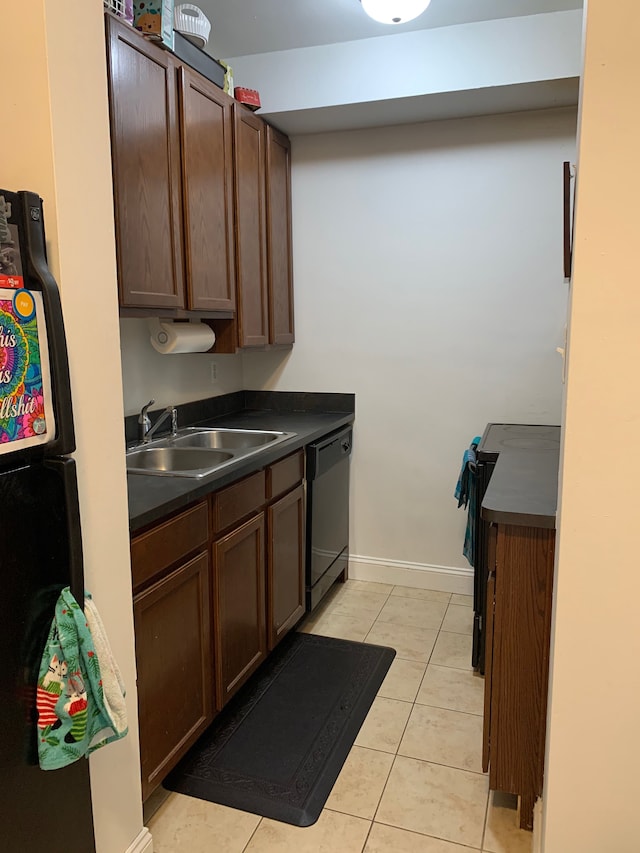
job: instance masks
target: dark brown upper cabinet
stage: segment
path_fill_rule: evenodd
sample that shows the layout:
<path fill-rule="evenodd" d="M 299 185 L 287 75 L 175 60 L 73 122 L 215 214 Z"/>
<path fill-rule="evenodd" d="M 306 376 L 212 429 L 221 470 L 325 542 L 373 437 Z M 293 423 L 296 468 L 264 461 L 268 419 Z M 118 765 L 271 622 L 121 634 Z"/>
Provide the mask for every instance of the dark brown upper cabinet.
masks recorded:
<path fill-rule="evenodd" d="M 225 311 L 229 317 L 235 308 L 232 115 L 232 99 L 213 84 L 180 63 L 168 52 L 147 41 L 136 31 L 107 15 L 112 151 L 120 307 L 126 309 L 175 309 L 210 313 Z"/>
<path fill-rule="evenodd" d="M 269 342 L 274 345 L 285 345 L 294 343 L 291 205 L 291 151 L 288 137 L 271 127 L 266 126 L 266 158 L 267 248 L 269 323 Z"/>
<path fill-rule="evenodd" d="M 267 124 L 248 109 L 236 103 L 234 107 L 234 183 L 235 189 L 237 290 L 238 310 L 236 319 L 213 324 L 217 335 L 216 351 L 233 352 L 240 348 L 291 345 L 294 341 L 291 207 L 291 168 L 290 143 L 287 137 Z"/>
<path fill-rule="evenodd" d="M 233 161 L 231 99 L 215 85 L 183 65 L 179 70 L 186 271 L 187 291 L 187 307 L 197 310 L 214 311 L 235 308 L 235 287 L 233 215 Z"/>
<path fill-rule="evenodd" d="M 124 307 L 181 308 L 185 305 L 183 266 L 180 152 L 176 96 L 176 65 L 171 54 L 147 42 L 133 29 L 107 15 L 109 85 L 116 239 L 120 305 Z"/>
<path fill-rule="evenodd" d="M 208 318 L 218 337 L 214 352 L 234 352 L 241 349 L 293 344 L 293 310 L 290 164 L 290 140 L 167 51 L 146 40 L 141 34 L 107 13 L 108 66 L 116 237 L 120 307 L 124 315 Z"/>
<path fill-rule="evenodd" d="M 266 263 L 265 176 L 265 123 L 248 110 L 234 104 L 234 163 L 236 218 L 236 243 L 238 318 L 238 347 L 262 347 L 269 343 L 268 297 Z"/>

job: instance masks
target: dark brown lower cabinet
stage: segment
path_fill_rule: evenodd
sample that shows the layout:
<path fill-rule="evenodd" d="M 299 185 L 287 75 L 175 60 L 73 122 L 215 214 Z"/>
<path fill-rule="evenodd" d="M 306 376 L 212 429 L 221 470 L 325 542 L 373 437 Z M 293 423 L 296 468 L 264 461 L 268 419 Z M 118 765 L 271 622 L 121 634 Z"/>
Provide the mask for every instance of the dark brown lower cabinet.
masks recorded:
<path fill-rule="evenodd" d="M 147 798 L 213 719 L 212 695 L 211 632 L 209 561 L 207 552 L 202 552 L 133 598 L 138 682 L 139 724 L 143 799 Z"/>
<path fill-rule="evenodd" d="M 260 513 L 213 544 L 213 617 L 216 654 L 216 708 L 221 709 L 231 697 L 244 683 L 266 657 L 267 645 L 265 615 L 265 536 L 264 512 Z"/>
<path fill-rule="evenodd" d="M 304 490 L 302 484 L 267 508 L 268 553 L 267 558 L 267 609 L 268 645 L 270 652 L 283 637 L 299 620 L 305 612 L 304 556 Z"/>
<path fill-rule="evenodd" d="M 542 795 L 545 744 L 555 533 L 552 529 L 499 524 L 491 529 L 495 544 L 495 560 L 490 562 L 487 604 L 483 770 L 489 772 L 490 788 L 520 796 L 520 827 L 530 829 L 533 825 L 533 809 L 536 798 Z"/>
<path fill-rule="evenodd" d="M 304 454 L 301 449 L 228 486 L 135 536 L 131 543 L 142 778 L 143 800 L 147 798 L 223 707 L 255 671 L 267 655 L 304 614 Z"/>

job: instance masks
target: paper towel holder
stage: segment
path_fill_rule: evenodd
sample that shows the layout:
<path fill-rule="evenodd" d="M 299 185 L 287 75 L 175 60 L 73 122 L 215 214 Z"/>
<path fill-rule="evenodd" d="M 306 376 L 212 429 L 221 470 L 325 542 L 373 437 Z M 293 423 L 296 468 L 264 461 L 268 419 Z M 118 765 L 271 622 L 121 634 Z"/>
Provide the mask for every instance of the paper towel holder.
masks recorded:
<path fill-rule="evenodd" d="M 212 328 L 199 320 L 175 322 L 172 319 L 148 318 L 148 327 L 150 335 L 150 341 L 154 349 L 161 354 L 175 354 L 201 352 L 212 352 L 215 342 L 215 334 Z"/>

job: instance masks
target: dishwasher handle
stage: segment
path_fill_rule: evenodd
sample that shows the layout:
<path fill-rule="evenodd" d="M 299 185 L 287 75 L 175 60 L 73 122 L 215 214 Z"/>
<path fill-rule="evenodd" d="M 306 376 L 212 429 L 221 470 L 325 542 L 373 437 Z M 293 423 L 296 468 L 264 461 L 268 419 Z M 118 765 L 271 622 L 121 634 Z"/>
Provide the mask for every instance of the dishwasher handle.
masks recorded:
<path fill-rule="evenodd" d="M 336 465 L 350 456 L 352 449 L 352 427 L 347 427 L 322 438 L 316 442 L 311 443 L 307 448 L 307 481 L 316 479 Z"/>

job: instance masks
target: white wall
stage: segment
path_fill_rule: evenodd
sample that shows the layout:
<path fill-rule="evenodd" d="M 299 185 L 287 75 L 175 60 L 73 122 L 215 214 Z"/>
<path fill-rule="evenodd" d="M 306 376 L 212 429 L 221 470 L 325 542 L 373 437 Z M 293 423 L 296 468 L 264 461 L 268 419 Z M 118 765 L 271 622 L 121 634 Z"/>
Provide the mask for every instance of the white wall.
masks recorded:
<path fill-rule="evenodd" d="M 636 820 L 640 798 L 640 701 L 638 603 L 640 599 L 638 552 L 640 458 L 637 451 L 640 420 L 638 369 L 640 362 L 640 289 L 638 285 L 638 255 L 640 172 L 635 167 L 640 141 L 640 115 L 635 107 L 640 76 L 637 36 L 640 26 L 640 8 L 636 0 L 620 0 L 613 15 L 608 0 L 589 0 L 580 126 L 576 234 L 558 538 L 550 703 L 549 707 L 543 845 L 544 853 L 603 853 L 635 853 L 640 847 Z"/>
<path fill-rule="evenodd" d="M 216 355 L 204 353 L 162 355 L 152 348 L 147 321 L 142 319 L 121 319 L 120 324 L 124 410 L 126 415 L 137 413 L 151 399 L 156 400 L 152 410 L 160 409 L 172 404 L 179 404 L 233 392 L 243 388 L 241 355 Z M 215 364 L 216 380 L 212 379 L 211 364 Z"/>
<path fill-rule="evenodd" d="M 295 390 L 355 392 L 357 408 L 352 473 L 352 553 L 387 563 L 468 567 L 461 553 L 465 518 L 452 497 L 463 450 L 488 422 L 560 423 L 561 361 L 554 348 L 562 343 L 568 289 L 562 276 L 562 160 L 575 158 L 575 109 L 300 137 L 293 140 L 293 222 L 297 341 L 290 355 L 245 354 L 244 387 Z"/>
<path fill-rule="evenodd" d="M 561 12 L 478 22 L 402 33 L 393 32 L 381 37 L 261 54 L 227 58 L 234 71 L 234 85 L 258 87 L 264 111 L 271 113 L 387 99 L 408 98 L 420 95 L 509 85 L 574 77 L 580 72 L 581 9 Z"/>
<path fill-rule="evenodd" d="M 11 34 L 3 40 L 3 61 L 11 92 L 3 102 L 3 132 L 0 136 L 1 185 L 40 192 L 44 200 L 50 265 L 60 285 L 67 334 L 77 443 L 77 461 L 86 582 L 99 608 L 126 683 L 130 731 L 125 739 L 96 752 L 90 761 L 97 853 L 121 853 L 135 842 L 140 853 L 148 834 L 142 828 L 135 668 L 125 466 L 116 279 L 102 3 L 87 4 L 81 15 L 62 15 L 58 0 L 36 0 L 28 4 L 0 3 L 0 32 Z M 74 833 L 71 827 L 58 827 L 53 831 Z"/>

